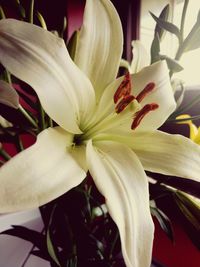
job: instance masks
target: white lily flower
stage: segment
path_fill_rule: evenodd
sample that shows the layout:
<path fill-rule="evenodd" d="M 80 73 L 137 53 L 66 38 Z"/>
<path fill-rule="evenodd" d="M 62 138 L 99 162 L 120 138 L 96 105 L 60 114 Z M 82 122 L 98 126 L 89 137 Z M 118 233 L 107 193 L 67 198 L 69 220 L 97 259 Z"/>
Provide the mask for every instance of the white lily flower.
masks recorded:
<path fill-rule="evenodd" d="M 88 169 L 98 189 L 105 197 L 107 209 L 118 227 L 120 233 L 123 256 L 127 267 L 150 267 L 154 228 L 149 209 L 148 181 L 144 170 L 191 178 L 199 181 L 200 165 L 200 148 L 191 141 L 181 136 L 171 135 L 156 131 L 176 107 L 168 75 L 168 70 L 165 62 L 159 62 L 133 75 L 116 79 L 122 53 L 123 41 L 121 23 L 115 9 L 109 0 L 87 0 L 84 16 L 84 21 L 80 36 L 75 58 L 75 64 L 70 58 L 63 41 L 51 33 L 34 25 L 10 19 L 0 21 L 0 59 L 2 63 L 11 73 L 32 86 L 36 92 L 46 112 L 60 126 L 42 131 L 38 136 L 37 141 L 34 145 L 20 153 L 4 165 L 0 170 L 0 212 L 7 212 L 28 209 L 40 206 L 63 194 L 83 181 Z"/>

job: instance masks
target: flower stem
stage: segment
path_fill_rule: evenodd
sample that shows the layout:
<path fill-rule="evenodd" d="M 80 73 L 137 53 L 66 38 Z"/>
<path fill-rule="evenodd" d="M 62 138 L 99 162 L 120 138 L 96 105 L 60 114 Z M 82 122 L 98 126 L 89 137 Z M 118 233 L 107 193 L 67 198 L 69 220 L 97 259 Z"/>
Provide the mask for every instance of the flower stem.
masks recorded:
<path fill-rule="evenodd" d="M 3 156 L 1 157 L 7 161 L 12 157 L 5 151 L 6 150 L 0 149 L 0 156 Z"/>
<path fill-rule="evenodd" d="M 185 0 L 184 3 L 184 5 L 181 19 L 180 34 L 181 32 L 182 42 L 184 38 L 184 29 L 186 14 L 188 5 L 189 1 L 190 0 Z"/>
<path fill-rule="evenodd" d="M 3 9 L 0 5 L 0 19 L 5 19 L 6 17 Z"/>
<path fill-rule="evenodd" d="M 21 105 L 19 105 L 19 109 L 20 111 L 32 125 L 33 126 L 36 128 L 39 126 L 37 124 L 33 119 Z"/>
<path fill-rule="evenodd" d="M 30 5 L 29 17 L 29 21 L 32 25 L 33 24 L 33 20 L 34 8 L 34 2 L 36 1 L 32 0 L 31 0 Z"/>
<path fill-rule="evenodd" d="M 7 69 L 5 69 L 5 72 L 6 78 L 9 84 L 12 84 L 11 75 Z"/>
<path fill-rule="evenodd" d="M 45 113 L 43 108 L 41 104 L 39 104 L 40 112 L 40 122 L 41 130 L 44 130 L 46 128 L 45 125 Z"/>

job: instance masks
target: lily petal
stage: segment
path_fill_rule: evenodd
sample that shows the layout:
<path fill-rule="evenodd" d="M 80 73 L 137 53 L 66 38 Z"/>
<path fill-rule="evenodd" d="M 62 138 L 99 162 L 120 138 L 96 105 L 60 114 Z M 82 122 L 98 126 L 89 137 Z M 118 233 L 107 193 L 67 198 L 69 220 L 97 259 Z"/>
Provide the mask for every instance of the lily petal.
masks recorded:
<path fill-rule="evenodd" d="M 18 108 L 19 104 L 19 97 L 15 89 L 8 83 L 3 80 L 0 80 L 0 103 L 1 103 L 5 105 L 9 106 L 13 108 Z"/>
<path fill-rule="evenodd" d="M 148 83 L 153 82 L 155 83 L 155 87 L 151 93 L 147 94 L 140 104 L 142 107 L 150 103 L 155 103 L 159 105 L 158 109 L 154 111 L 149 113 L 144 117 L 139 126 L 136 130 L 143 130 L 147 131 L 150 130 L 154 130 L 160 127 L 174 110 L 176 106 L 172 89 L 170 84 L 169 73 L 167 66 L 165 61 L 160 61 L 155 63 L 148 67 L 146 67 L 141 71 L 137 73 L 132 75 L 132 93 L 135 97 L 141 92 Z M 113 99 L 114 94 L 121 83 L 124 77 L 121 77 L 115 81 L 108 86 L 104 92 L 99 103 L 98 108 L 96 115 L 96 120 L 101 120 L 107 117 L 111 113 L 115 112 L 115 105 Z M 120 121 L 120 128 L 113 129 L 115 133 L 119 131 L 123 131 L 127 132 L 131 127 L 132 120 L 128 121 L 123 123 L 123 125 Z M 123 115 L 123 112 L 119 114 L 119 115 Z"/>
<path fill-rule="evenodd" d="M 105 88 L 111 82 L 115 79 L 119 68 L 123 45 L 123 34 L 120 20 L 118 15 L 111 1 L 105 0 L 87 0 L 84 15 L 83 25 L 80 34 L 77 46 L 75 57 L 75 62 L 78 66 L 87 76 L 91 81 L 95 89 L 97 101 Z"/>
<path fill-rule="evenodd" d="M 17 155 L 0 168 L 0 213 L 17 211 L 34 208 L 38 207 L 58 197 L 83 181 L 86 175 L 84 170 L 80 167 L 75 158 L 70 152 L 70 146 L 72 142 L 72 135 L 68 133 L 59 127 L 46 129 L 37 136 L 37 142 L 32 146 Z"/>
<path fill-rule="evenodd" d="M 188 138 L 184 137 L 180 135 L 171 135 L 160 131 L 156 131 L 151 133 L 138 133 L 133 135 L 132 138 L 127 136 L 124 137 L 124 141 L 129 143 L 131 147 L 137 155 L 142 163 L 144 169 L 149 171 L 163 174 L 170 175 L 192 179 L 200 182 L 200 147 Z"/>
<path fill-rule="evenodd" d="M 149 65 L 150 63 L 150 56 L 147 52 L 143 45 L 142 44 L 140 40 L 134 40 L 136 41 L 132 41 L 132 47 L 133 47 L 132 51 L 133 55 L 133 59 L 131 63 L 131 67 L 130 68 L 132 73 L 134 73 L 138 72 L 143 68 Z"/>
<path fill-rule="evenodd" d="M 89 170 L 99 191 L 104 195 L 109 212 L 112 218 L 118 227 L 120 233 L 123 256 L 127 267 L 150 267 L 154 227 L 152 221 L 149 209 L 149 199 L 147 178 L 143 170 L 143 168 L 136 155 L 126 146 L 113 142 L 103 142 L 95 143 L 95 148 L 90 141 L 88 144 L 86 152 Z"/>
<path fill-rule="evenodd" d="M 79 125 L 81 119 L 91 113 L 95 100 L 94 91 L 90 82 L 87 78 L 77 67 L 73 62 L 70 57 L 65 46 L 64 41 L 48 31 L 34 25 L 16 20 L 10 19 L 4 19 L 0 21 L 0 61 L 11 73 L 20 79 L 31 85 L 38 95 L 43 107 L 50 117 L 66 130 L 73 133 L 80 133 Z"/>

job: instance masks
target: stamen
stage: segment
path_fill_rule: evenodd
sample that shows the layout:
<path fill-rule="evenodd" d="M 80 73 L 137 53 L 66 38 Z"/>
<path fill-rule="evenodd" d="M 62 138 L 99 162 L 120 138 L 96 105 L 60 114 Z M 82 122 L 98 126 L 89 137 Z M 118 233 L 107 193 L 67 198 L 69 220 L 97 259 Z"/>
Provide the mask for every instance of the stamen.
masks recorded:
<path fill-rule="evenodd" d="M 121 113 L 132 101 L 136 98 L 132 95 L 126 95 L 128 96 L 124 96 L 124 97 L 117 105 L 115 109 L 116 111 L 116 113 Z"/>
<path fill-rule="evenodd" d="M 130 95 L 131 91 L 131 77 L 129 71 L 124 77 L 124 78 L 120 85 L 116 91 L 114 95 L 114 101 L 115 105 L 117 103 L 119 99 L 128 95 Z"/>
<path fill-rule="evenodd" d="M 152 93 L 152 91 L 155 87 L 155 83 L 151 82 L 147 84 L 144 89 L 140 92 L 136 98 L 136 100 L 140 103 L 151 91 Z"/>
<path fill-rule="evenodd" d="M 142 120 L 145 116 L 147 114 L 151 111 L 156 110 L 159 106 L 159 105 L 155 103 L 150 103 L 152 104 L 146 104 L 141 110 L 137 112 L 132 124 L 131 127 L 132 130 L 136 129 L 139 125 Z"/>

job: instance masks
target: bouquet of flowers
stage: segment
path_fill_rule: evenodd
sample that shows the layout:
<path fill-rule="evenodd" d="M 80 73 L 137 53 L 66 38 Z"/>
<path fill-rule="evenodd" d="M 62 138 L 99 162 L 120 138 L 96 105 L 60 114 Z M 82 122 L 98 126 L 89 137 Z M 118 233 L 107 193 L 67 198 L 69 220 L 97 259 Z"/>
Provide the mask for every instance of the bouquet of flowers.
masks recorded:
<path fill-rule="evenodd" d="M 62 39 L 63 33 L 49 31 L 42 15 L 37 13 L 38 26 L 33 23 L 34 1 L 32 1 L 29 18 L 19 1 L 15 1 L 21 13 L 21 20 L 7 19 L 1 7 L 0 34 L 0 54 L 1 70 L 0 93 L 1 128 L 0 139 L 1 145 L 0 152 L 1 158 L 0 179 L 0 212 L 5 213 L 39 208 L 45 226 L 40 233 L 21 226 L 16 226 L 2 233 L 20 237 L 33 243 L 32 253 L 50 262 L 51 266 L 58 267 L 104 266 L 149 267 L 151 263 L 154 228 L 151 214 L 157 217 L 168 236 L 173 240 L 173 235 L 169 219 L 156 205 L 159 198 L 169 196 L 190 223 L 194 232 L 199 234 L 199 207 L 189 194 L 199 198 L 200 164 L 200 146 L 185 136 L 166 133 L 159 129 L 169 117 L 177 122 L 186 122 L 194 129 L 189 116 L 176 118 L 183 111 L 178 110 L 170 80 L 174 72 L 181 69 L 178 60 L 186 50 L 199 47 L 199 39 L 197 44 L 196 37 L 183 37 L 183 28 L 179 29 L 167 20 L 168 6 L 163 9 L 160 17 L 153 16 L 157 23 L 152 49 L 151 64 L 141 69 L 128 66 L 128 71 L 121 75 L 119 70 L 121 65 L 123 46 L 123 33 L 120 19 L 111 0 L 86 0 L 83 23 L 81 28 L 67 43 Z M 160 54 L 159 45 L 164 31 L 169 31 L 179 37 L 179 47 L 175 60 Z M 12 159 L 8 149 L 8 143 L 14 147 L 17 153 Z M 199 241 L 193 238 L 194 242 L 199 246 Z M 193 29 L 190 34 L 195 36 Z"/>

